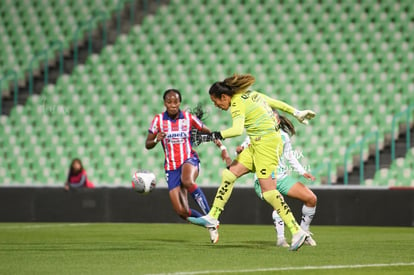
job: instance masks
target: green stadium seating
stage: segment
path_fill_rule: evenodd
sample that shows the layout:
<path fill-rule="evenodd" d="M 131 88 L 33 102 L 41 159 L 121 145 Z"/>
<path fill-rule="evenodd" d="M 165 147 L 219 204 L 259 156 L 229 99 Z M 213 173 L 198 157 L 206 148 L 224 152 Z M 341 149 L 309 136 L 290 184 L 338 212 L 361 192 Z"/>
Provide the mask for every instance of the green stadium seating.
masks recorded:
<path fill-rule="evenodd" d="M 380 169 L 375 175 L 373 180 L 366 180 L 364 185 L 372 185 L 375 183 L 386 186 L 391 187 L 414 187 L 414 148 L 412 148 L 406 153 L 405 157 L 398 158 L 393 162 L 389 168 Z"/>
<path fill-rule="evenodd" d="M 69 49 L 78 28 L 84 25 L 86 21 L 94 17 L 100 20 L 100 13 L 104 14 L 108 16 L 115 12 L 124 1 L 85 1 L 81 0 L 59 1 L 22 1 L 4 0 L 0 6 L 0 36 L 3 46 L 0 52 L 0 79 L 4 76 L 8 70 L 12 70 L 16 71 L 18 80 L 24 79 L 26 73 L 30 68 L 30 63 L 33 57 L 48 48 L 60 41 L 64 50 Z M 47 52 L 47 59 L 52 61 L 55 57 L 55 52 L 52 50 Z M 40 66 L 41 58 L 34 60 L 33 67 L 36 71 Z M 11 80 L 2 82 L 1 90 L 6 90 Z M 87 30 L 85 29 L 80 32 L 80 39 Z"/>
<path fill-rule="evenodd" d="M 298 130 L 292 146 L 304 156 L 299 160 L 311 170 L 331 162 L 334 182 L 339 175 L 335 171 L 343 166 L 346 149 L 371 131 L 378 130 L 382 147 L 391 129 L 391 118 L 410 104 L 414 90 L 413 65 L 414 50 L 412 39 L 414 9 L 409 0 L 402 0 L 395 3 L 372 1 L 286 1 L 274 4 L 269 1 L 203 1 L 199 3 L 174 0 L 167 6 L 161 7 L 155 15 L 149 15 L 126 35 L 121 35 L 114 46 L 108 46 L 98 55 L 94 54 L 71 74 L 60 77 L 56 84 L 47 86 L 40 96 L 33 96 L 27 105 L 14 109 L 9 118 L 2 119 L 3 131 L 9 138 L 0 142 L 14 145 L 1 147 L 0 154 L 10 156 L 0 167 L 0 175 L 4 175 L 8 184 L 63 184 L 70 161 L 74 156 L 82 158 L 89 176 L 98 186 L 129 185 L 131 172 L 138 168 L 155 170 L 160 185 L 164 185 L 162 148 L 149 151 L 144 149 L 146 133 L 153 115 L 164 110 L 161 95 L 166 88 L 173 87 L 180 89 L 183 94 L 182 109 L 191 108 L 200 102 L 209 114 L 205 122 L 213 130 L 223 129 L 231 125 L 230 114 L 217 110 L 210 101 L 207 91 L 211 83 L 234 73 L 251 73 L 258 78 L 254 88 L 301 109 L 314 109 L 319 115 L 307 127 L 293 121 Z M 202 167 L 199 184 L 216 185 L 220 182 L 220 171 L 223 167 L 218 151 L 212 144 L 204 144 L 196 148 L 201 157 Z M 86 15 L 84 10 L 74 11 L 69 4 L 53 17 L 47 19 L 59 21 L 67 9 L 71 11 L 69 19 L 77 22 Z M 244 139 L 241 137 L 224 141 L 234 157 L 234 147 Z M 389 185 L 380 170 L 371 183 Z M 240 180 L 240 185 L 252 184 L 252 177 L 246 176 Z M 44 171 L 35 178 L 30 171 L 41 167 Z M 26 158 L 13 154 L 15 148 L 20 148 Z M 319 178 L 326 175 L 325 168 L 315 173 Z M 387 178 L 391 178 L 397 172 L 386 172 Z M 26 174 L 19 173 L 17 167 L 25 168 Z M 369 149 L 367 145 L 363 152 L 366 158 Z M 5 47 L 1 52 L 7 55 L 9 48 Z M 4 36 L 5 41 L 12 40 L 11 36 Z M 60 30 L 67 26 L 61 22 Z M 398 175 L 407 175 L 405 170 Z M 68 29 L 64 35 L 71 35 Z M 57 12 L 54 5 L 51 10 Z"/>

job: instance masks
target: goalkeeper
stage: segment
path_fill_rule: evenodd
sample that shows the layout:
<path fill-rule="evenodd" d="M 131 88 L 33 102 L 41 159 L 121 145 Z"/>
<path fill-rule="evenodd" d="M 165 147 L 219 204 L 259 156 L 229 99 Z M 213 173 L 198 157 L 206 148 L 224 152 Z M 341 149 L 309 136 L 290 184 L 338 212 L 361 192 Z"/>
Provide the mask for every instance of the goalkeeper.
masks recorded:
<path fill-rule="evenodd" d="M 228 169 L 223 170 L 221 184 L 216 194 L 211 211 L 206 215 L 198 218 L 188 217 L 189 222 L 209 228 L 218 228 L 218 219 L 231 194 L 236 179 L 250 172 L 255 172 L 261 188 L 264 200 L 270 204 L 278 213 L 292 234 L 291 250 L 298 250 L 310 235 L 300 227 L 293 216 L 289 207 L 284 201 L 282 196 L 276 189 L 276 180 L 272 178 L 272 173 L 276 168 L 283 150 L 281 135 L 278 130 L 279 126 L 273 114 L 272 108 L 281 110 L 293 115 L 301 122 L 306 124 L 307 120 L 314 117 L 315 113 L 311 111 L 299 111 L 284 102 L 273 99 L 261 93 L 248 89 L 256 80 L 251 74 L 241 75 L 236 74 L 222 81 L 214 83 L 209 90 L 210 97 L 216 107 L 226 111 L 231 108 L 233 124 L 231 128 L 218 132 L 211 132 L 212 139 L 222 139 L 240 136 L 245 128 L 252 145 L 242 151 Z"/>
<path fill-rule="evenodd" d="M 296 133 L 295 127 L 289 119 L 275 112 L 276 118 L 278 119 L 283 143 L 283 153 L 277 168 L 277 189 L 282 195 L 297 199 L 303 202 L 304 204 L 302 208 L 302 217 L 300 225 L 302 229 L 309 232 L 309 228 L 316 211 L 317 196 L 306 186 L 302 182 L 309 180 L 315 181 L 315 177 L 306 171 L 295 156 L 291 143 L 290 137 Z M 276 246 L 288 247 L 289 246 L 285 239 L 284 228 L 284 223 L 275 209 L 272 214 L 272 218 L 274 222 L 277 235 L 277 239 Z M 215 143 L 221 150 L 221 155 L 227 166 L 231 165 L 232 160 L 229 155 L 225 146 L 221 142 L 220 140 L 216 140 Z M 239 154 L 250 145 L 250 140 L 247 136 L 245 140 L 240 146 L 237 146 L 236 150 L 237 154 Z M 263 199 L 261 188 L 256 176 L 254 185 L 255 190 L 259 198 Z M 290 164 L 293 169 L 301 175 L 300 177 L 290 176 L 288 164 Z M 316 241 L 310 236 L 306 239 L 305 244 L 312 246 L 316 246 Z"/>

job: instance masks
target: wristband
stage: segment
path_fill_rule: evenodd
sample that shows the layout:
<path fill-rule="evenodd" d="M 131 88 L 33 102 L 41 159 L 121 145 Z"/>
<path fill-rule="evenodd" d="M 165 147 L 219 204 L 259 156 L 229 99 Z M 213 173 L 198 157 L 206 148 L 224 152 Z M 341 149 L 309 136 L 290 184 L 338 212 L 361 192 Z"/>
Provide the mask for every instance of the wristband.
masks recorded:
<path fill-rule="evenodd" d="M 220 147 L 221 151 L 223 151 L 227 149 L 226 146 L 222 145 Z"/>

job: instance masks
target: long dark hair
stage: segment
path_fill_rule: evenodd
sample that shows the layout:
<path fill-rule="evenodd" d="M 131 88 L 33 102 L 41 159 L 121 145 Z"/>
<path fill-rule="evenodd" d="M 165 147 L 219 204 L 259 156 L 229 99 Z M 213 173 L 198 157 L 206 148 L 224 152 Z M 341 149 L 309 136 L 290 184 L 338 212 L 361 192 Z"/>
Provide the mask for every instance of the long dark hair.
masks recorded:
<path fill-rule="evenodd" d="M 279 124 L 280 128 L 291 136 L 295 135 L 296 133 L 296 132 L 295 128 L 293 124 L 288 118 L 277 113 L 279 120 Z"/>
<path fill-rule="evenodd" d="M 78 158 L 74 158 L 71 163 L 69 171 L 69 176 L 77 175 L 78 174 L 84 170 L 83 165 L 80 159 Z M 75 171 L 73 167 L 73 166 L 75 162 L 78 162 L 80 165 L 80 171 Z"/>
<path fill-rule="evenodd" d="M 243 75 L 235 74 L 232 76 L 227 78 L 220 82 L 216 82 L 211 86 L 209 90 L 209 94 L 215 96 L 213 97 L 220 98 L 223 93 L 231 97 L 235 94 L 243 92 L 247 90 L 255 81 L 254 75 L 246 74 Z"/>
<path fill-rule="evenodd" d="M 195 108 L 189 109 L 189 112 L 197 117 L 200 121 L 204 122 L 207 113 L 204 110 L 201 103 L 198 103 Z"/>

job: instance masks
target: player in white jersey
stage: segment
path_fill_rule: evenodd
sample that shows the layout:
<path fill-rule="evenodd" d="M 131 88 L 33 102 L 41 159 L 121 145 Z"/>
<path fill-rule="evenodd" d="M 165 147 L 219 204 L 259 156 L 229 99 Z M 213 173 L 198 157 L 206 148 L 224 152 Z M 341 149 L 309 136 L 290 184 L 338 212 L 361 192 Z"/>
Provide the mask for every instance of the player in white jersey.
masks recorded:
<path fill-rule="evenodd" d="M 293 124 L 286 118 L 282 116 L 278 116 L 283 145 L 283 153 L 279 161 L 276 173 L 277 184 L 276 188 L 282 195 L 297 199 L 298 199 L 304 203 L 302 210 L 302 220 L 300 225 L 305 231 L 309 232 L 309 226 L 315 214 L 316 209 L 317 197 L 307 186 L 302 183 L 308 180 L 314 181 L 316 178 L 305 170 L 296 157 L 296 153 L 293 149 L 290 140 L 290 135 L 295 135 L 295 130 Z M 284 223 L 275 209 L 272 214 L 277 235 L 277 246 L 289 247 L 284 235 Z M 232 161 L 225 147 L 218 141 L 215 143 L 222 149 L 222 157 L 228 167 Z M 235 149 L 238 154 L 250 145 L 250 141 L 248 136 L 245 141 Z M 255 178 L 255 190 L 258 196 L 263 199 L 261 187 L 256 177 Z M 288 164 L 301 175 L 299 178 L 290 175 L 290 171 Z M 306 245 L 316 246 L 314 239 L 310 235 L 305 242 Z"/>

